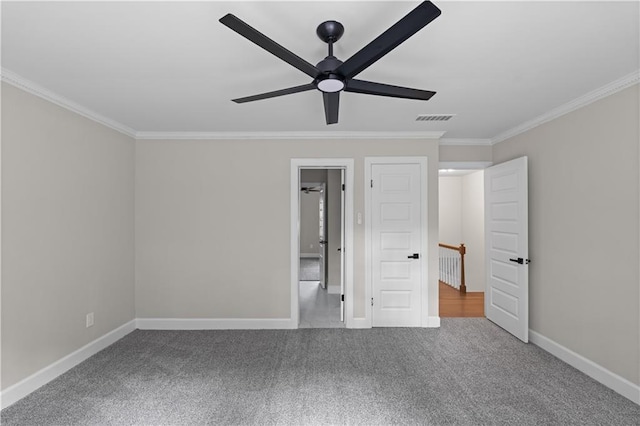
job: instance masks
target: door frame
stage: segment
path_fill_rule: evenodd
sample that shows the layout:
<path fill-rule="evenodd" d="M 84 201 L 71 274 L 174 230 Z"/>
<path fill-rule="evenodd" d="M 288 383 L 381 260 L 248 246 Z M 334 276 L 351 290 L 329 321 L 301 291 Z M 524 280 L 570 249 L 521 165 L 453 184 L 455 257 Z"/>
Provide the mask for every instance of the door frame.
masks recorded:
<path fill-rule="evenodd" d="M 300 315 L 299 306 L 299 269 L 300 247 L 300 226 L 299 221 L 300 199 L 300 169 L 343 169 L 345 174 L 344 219 L 344 245 L 343 249 L 344 263 L 344 270 L 342 271 L 344 278 L 345 317 L 345 328 L 354 328 L 354 297 L 353 293 L 354 273 L 354 229 L 353 225 L 354 209 L 354 159 L 350 158 L 292 158 L 290 165 L 290 247 L 291 283 L 290 304 L 291 328 L 298 328 Z"/>
<path fill-rule="evenodd" d="M 421 268 L 420 307 L 421 327 L 434 327 L 434 322 L 429 317 L 428 299 L 429 287 L 429 276 L 428 261 L 429 257 L 428 212 L 428 156 L 409 156 L 391 157 L 364 157 L 364 187 L 365 215 L 364 219 L 365 225 L 365 316 L 368 327 L 372 327 L 373 322 L 371 300 L 373 291 L 372 270 L 372 243 L 371 212 L 372 204 L 370 186 L 372 175 L 371 170 L 374 164 L 419 164 L 421 169 L 421 199 L 420 203 L 421 213 L 421 254 L 420 264 Z"/>

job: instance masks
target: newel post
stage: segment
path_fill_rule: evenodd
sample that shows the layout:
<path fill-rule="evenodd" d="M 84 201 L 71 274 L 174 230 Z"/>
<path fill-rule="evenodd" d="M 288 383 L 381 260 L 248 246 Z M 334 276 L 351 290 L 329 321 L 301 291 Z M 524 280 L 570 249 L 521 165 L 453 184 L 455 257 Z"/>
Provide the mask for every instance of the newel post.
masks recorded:
<path fill-rule="evenodd" d="M 462 293 L 466 293 L 465 275 L 465 271 L 464 256 L 466 252 L 466 248 L 465 248 L 464 244 L 461 243 L 458 249 L 461 257 L 461 277 L 460 292 Z"/>

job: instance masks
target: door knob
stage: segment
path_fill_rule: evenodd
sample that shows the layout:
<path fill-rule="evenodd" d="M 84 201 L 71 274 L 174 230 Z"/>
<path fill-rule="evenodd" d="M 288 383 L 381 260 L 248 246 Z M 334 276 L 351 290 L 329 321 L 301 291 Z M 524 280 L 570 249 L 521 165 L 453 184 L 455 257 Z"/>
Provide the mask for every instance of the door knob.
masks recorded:
<path fill-rule="evenodd" d="M 530 262 L 530 260 L 528 259 L 524 259 L 520 257 L 516 259 L 510 258 L 509 260 L 516 263 L 521 264 L 529 264 Z"/>
<path fill-rule="evenodd" d="M 412 254 L 414 255 L 409 255 L 408 258 L 413 259 L 419 259 L 419 254 L 417 253 Z"/>

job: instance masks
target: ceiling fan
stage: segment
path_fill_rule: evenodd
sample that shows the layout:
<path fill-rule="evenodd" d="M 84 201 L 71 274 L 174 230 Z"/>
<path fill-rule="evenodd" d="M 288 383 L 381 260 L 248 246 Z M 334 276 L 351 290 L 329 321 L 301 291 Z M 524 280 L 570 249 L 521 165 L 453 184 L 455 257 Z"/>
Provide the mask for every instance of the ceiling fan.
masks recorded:
<path fill-rule="evenodd" d="M 232 100 L 237 103 L 243 103 L 317 89 L 322 92 L 323 96 L 326 124 L 334 124 L 338 122 L 339 101 L 341 91 L 400 98 L 423 100 L 429 100 L 436 92 L 355 79 L 354 77 L 402 43 L 440 15 L 442 11 L 429 1 L 424 1 L 412 11 L 359 51 L 344 62 L 333 56 L 333 44 L 339 40 L 345 31 L 343 25 L 336 21 L 327 21 L 320 24 L 316 31 L 319 38 L 328 44 L 328 56 L 315 66 L 301 58 L 231 14 L 227 14 L 218 21 L 252 42 L 303 72 L 313 79 L 311 83 Z"/>

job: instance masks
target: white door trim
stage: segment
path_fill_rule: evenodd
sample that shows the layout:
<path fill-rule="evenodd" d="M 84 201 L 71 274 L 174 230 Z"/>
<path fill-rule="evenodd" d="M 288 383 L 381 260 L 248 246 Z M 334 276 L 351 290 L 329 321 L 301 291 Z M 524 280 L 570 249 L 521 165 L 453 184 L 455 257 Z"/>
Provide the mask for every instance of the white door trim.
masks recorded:
<path fill-rule="evenodd" d="M 422 189 L 421 204 L 421 257 L 422 281 L 420 301 L 421 317 L 421 327 L 434 327 L 434 321 L 429 319 L 428 300 L 428 290 L 429 278 L 428 261 L 429 257 L 428 240 L 428 157 L 420 156 L 413 157 L 364 157 L 364 171 L 365 225 L 365 315 L 364 322 L 372 328 L 372 311 L 371 307 L 372 287 L 372 258 L 371 197 L 370 184 L 372 177 L 371 173 L 372 165 L 377 164 L 419 164 L 421 168 L 421 185 Z"/>
<path fill-rule="evenodd" d="M 353 292 L 354 274 L 354 240 L 353 236 L 354 200 L 354 160 L 350 158 L 295 158 L 291 160 L 290 173 L 290 216 L 291 226 L 290 230 L 291 274 L 291 321 L 293 328 L 298 328 L 299 322 L 299 259 L 300 255 L 299 220 L 298 216 L 299 212 L 300 194 L 299 186 L 300 182 L 300 169 L 345 169 L 345 201 L 344 205 L 345 211 L 344 236 L 345 240 L 343 249 L 345 262 L 344 274 L 345 280 L 345 328 L 354 328 L 355 324 L 353 315 L 354 309 L 354 296 Z"/>

